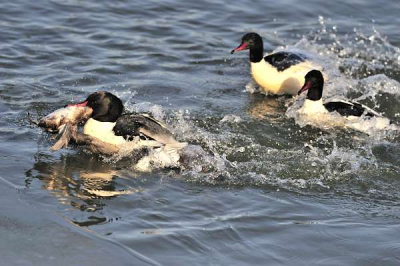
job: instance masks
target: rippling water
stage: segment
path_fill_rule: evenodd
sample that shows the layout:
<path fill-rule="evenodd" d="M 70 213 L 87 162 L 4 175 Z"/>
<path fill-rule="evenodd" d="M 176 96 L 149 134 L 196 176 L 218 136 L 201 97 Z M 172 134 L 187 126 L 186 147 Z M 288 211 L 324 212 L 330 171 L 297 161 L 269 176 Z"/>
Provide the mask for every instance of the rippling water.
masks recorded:
<path fill-rule="evenodd" d="M 383 113 L 395 123 L 400 124 L 400 22 L 398 2 L 393 0 L 363 1 L 274 1 L 117 1 L 49 0 L 23 1 L 2 2 L 0 13 L 0 77 L 0 146 L 2 177 L 11 183 L 26 187 L 20 191 L 20 199 L 40 209 L 53 211 L 92 233 L 96 237 L 117 243 L 124 249 L 134 251 L 133 256 L 140 254 L 144 264 L 157 265 L 400 265 L 400 140 L 398 132 L 375 132 L 369 135 L 349 130 L 321 129 L 305 126 L 290 115 L 293 98 L 260 95 L 251 80 L 247 53 L 230 55 L 230 50 L 236 47 L 245 32 L 254 31 L 263 36 L 266 50 L 301 49 L 311 54 L 324 66 L 330 77 L 324 97 L 340 97 L 357 100 Z M 28 111 L 35 116 L 47 114 L 69 102 L 84 99 L 91 91 L 107 89 L 122 98 L 128 110 L 149 112 L 167 122 L 178 139 L 192 143 L 185 152 L 182 169 L 140 173 L 131 169 L 129 158 L 119 160 L 95 155 L 76 147 L 54 152 L 48 151 L 53 141 L 50 136 L 28 123 Z"/>

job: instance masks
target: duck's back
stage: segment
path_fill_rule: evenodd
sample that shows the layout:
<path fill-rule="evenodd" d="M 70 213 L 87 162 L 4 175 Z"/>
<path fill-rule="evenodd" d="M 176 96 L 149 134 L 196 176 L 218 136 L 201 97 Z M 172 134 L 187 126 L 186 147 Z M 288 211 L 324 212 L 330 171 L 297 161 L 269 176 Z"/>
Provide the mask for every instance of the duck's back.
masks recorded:
<path fill-rule="evenodd" d="M 346 101 L 342 100 L 334 100 L 324 104 L 324 105 L 329 112 L 333 112 L 335 111 L 339 113 L 340 115 L 345 116 L 362 116 L 365 112 L 365 115 L 371 117 L 375 116 L 380 117 L 381 115 L 375 111 L 368 107 L 357 102 Z"/>
<path fill-rule="evenodd" d="M 187 145 L 185 143 L 181 143 L 176 140 L 171 132 L 167 128 L 163 123 L 145 114 L 125 114 L 118 119 L 114 127 L 114 131 L 117 136 L 121 136 L 127 140 L 128 140 L 136 136 L 138 136 L 142 138 L 154 140 L 160 143 L 174 148 L 179 149 Z"/>
<path fill-rule="evenodd" d="M 264 59 L 267 62 L 272 66 L 277 69 L 278 72 L 282 72 L 291 67 L 298 64 L 306 61 L 306 57 L 299 54 L 298 54 L 287 52 L 278 52 L 265 56 Z"/>

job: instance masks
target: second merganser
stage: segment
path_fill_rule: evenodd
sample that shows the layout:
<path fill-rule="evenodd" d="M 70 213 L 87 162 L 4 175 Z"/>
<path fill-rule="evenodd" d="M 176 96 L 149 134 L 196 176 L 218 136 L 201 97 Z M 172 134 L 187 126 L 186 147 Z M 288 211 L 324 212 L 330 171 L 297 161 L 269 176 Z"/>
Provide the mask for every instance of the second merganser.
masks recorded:
<path fill-rule="evenodd" d="M 250 50 L 250 57 L 251 73 L 254 80 L 261 88 L 263 92 L 268 94 L 283 95 L 283 94 L 296 95 L 298 91 L 304 83 L 304 77 L 306 73 L 313 69 L 322 69 L 319 65 L 311 61 L 305 54 L 286 51 L 281 51 L 264 56 L 263 40 L 259 34 L 252 32 L 244 35 L 240 44 L 237 48 L 231 51 L 232 54 L 238 51 Z"/>
<path fill-rule="evenodd" d="M 298 95 L 306 91 L 307 91 L 306 99 L 302 107 L 298 110 L 298 114 L 314 119 L 318 120 L 318 123 L 326 122 L 328 124 L 336 126 L 342 126 L 351 128 L 368 133 L 377 129 L 379 130 L 387 128 L 391 125 L 391 121 L 369 107 L 359 103 L 340 99 L 336 99 L 326 102 L 325 103 L 322 99 L 324 80 L 322 73 L 317 70 L 311 70 L 305 77 L 305 82 L 302 88 L 298 91 Z M 364 123 L 374 119 L 374 123 Z M 336 114 L 336 116 L 327 116 L 325 115 Z"/>

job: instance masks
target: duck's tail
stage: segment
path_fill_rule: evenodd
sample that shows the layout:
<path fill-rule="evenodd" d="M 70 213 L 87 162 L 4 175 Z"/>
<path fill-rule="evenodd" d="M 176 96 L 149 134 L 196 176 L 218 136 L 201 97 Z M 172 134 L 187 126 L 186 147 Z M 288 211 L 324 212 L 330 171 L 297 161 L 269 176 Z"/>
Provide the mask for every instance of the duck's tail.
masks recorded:
<path fill-rule="evenodd" d="M 181 142 L 175 141 L 177 142 L 168 143 L 165 145 L 166 149 L 171 150 L 179 151 L 180 150 L 187 146 L 189 144 L 186 142 Z"/>

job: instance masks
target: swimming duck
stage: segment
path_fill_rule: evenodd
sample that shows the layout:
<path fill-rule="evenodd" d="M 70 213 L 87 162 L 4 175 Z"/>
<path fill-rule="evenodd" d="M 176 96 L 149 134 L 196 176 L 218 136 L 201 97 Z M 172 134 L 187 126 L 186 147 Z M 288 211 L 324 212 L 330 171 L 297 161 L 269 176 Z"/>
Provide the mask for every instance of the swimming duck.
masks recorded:
<path fill-rule="evenodd" d="M 260 86 L 264 93 L 270 94 L 283 95 L 283 94 L 296 95 L 298 91 L 304 83 L 304 77 L 307 72 L 313 69 L 320 69 L 320 67 L 311 62 L 307 56 L 303 54 L 284 51 L 274 53 L 264 56 L 263 40 L 259 34 L 252 32 L 244 35 L 240 44 L 237 48 L 231 51 L 231 55 L 237 51 L 250 50 L 250 56 L 251 74 L 256 83 Z"/>
<path fill-rule="evenodd" d="M 365 115 L 370 117 L 375 116 L 381 116 L 380 114 L 368 107 L 359 103 L 342 100 L 337 100 L 324 103 L 323 104 L 322 97 L 324 83 L 324 79 L 321 72 L 317 70 L 312 70 L 306 74 L 304 84 L 302 88 L 298 91 L 298 95 L 308 90 L 306 99 L 303 106 L 303 112 L 308 114 L 319 113 L 338 112 L 342 116 L 356 116 L 361 117 L 365 112 Z"/>
<path fill-rule="evenodd" d="M 336 112 L 336 116 L 331 120 L 336 120 L 335 125 L 339 125 L 338 118 L 344 118 L 345 123 L 341 123 L 342 126 L 349 127 L 361 131 L 366 131 L 372 128 L 375 129 L 383 129 L 391 124 L 390 120 L 372 109 L 364 105 L 357 102 L 336 99 L 328 102 L 323 102 L 322 98 L 324 82 L 323 74 L 317 70 L 312 70 L 306 74 L 303 87 L 298 91 L 298 95 L 308 90 L 306 99 L 303 105 L 299 110 L 299 114 L 320 119 L 320 122 L 331 119 L 327 117 L 323 114 L 332 114 Z M 364 123 L 369 119 L 375 119 L 375 123 L 373 125 Z M 364 120 L 360 119 L 362 116 L 368 118 Z M 323 119 L 319 118 L 323 117 Z"/>
<path fill-rule="evenodd" d="M 122 150 L 132 150 L 147 149 L 153 155 L 152 159 L 147 158 L 146 163 L 155 163 L 150 161 L 156 158 L 162 167 L 169 166 L 178 162 L 179 158 L 178 151 L 187 145 L 187 143 L 178 142 L 163 123 L 145 114 L 123 114 L 124 107 L 122 101 L 116 96 L 109 92 L 103 91 L 99 91 L 89 95 L 84 102 L 76 104 L 71 104 L 70 106 L 86 107 L 92 110 L 91 114 L 83 128 L 83 134 L 80 134 L 76 129 L 69 133 L 71 138 L 77 143 L 87 145 L 89 149 L 95 152 L 110 154 L 116 153 Z"/>

